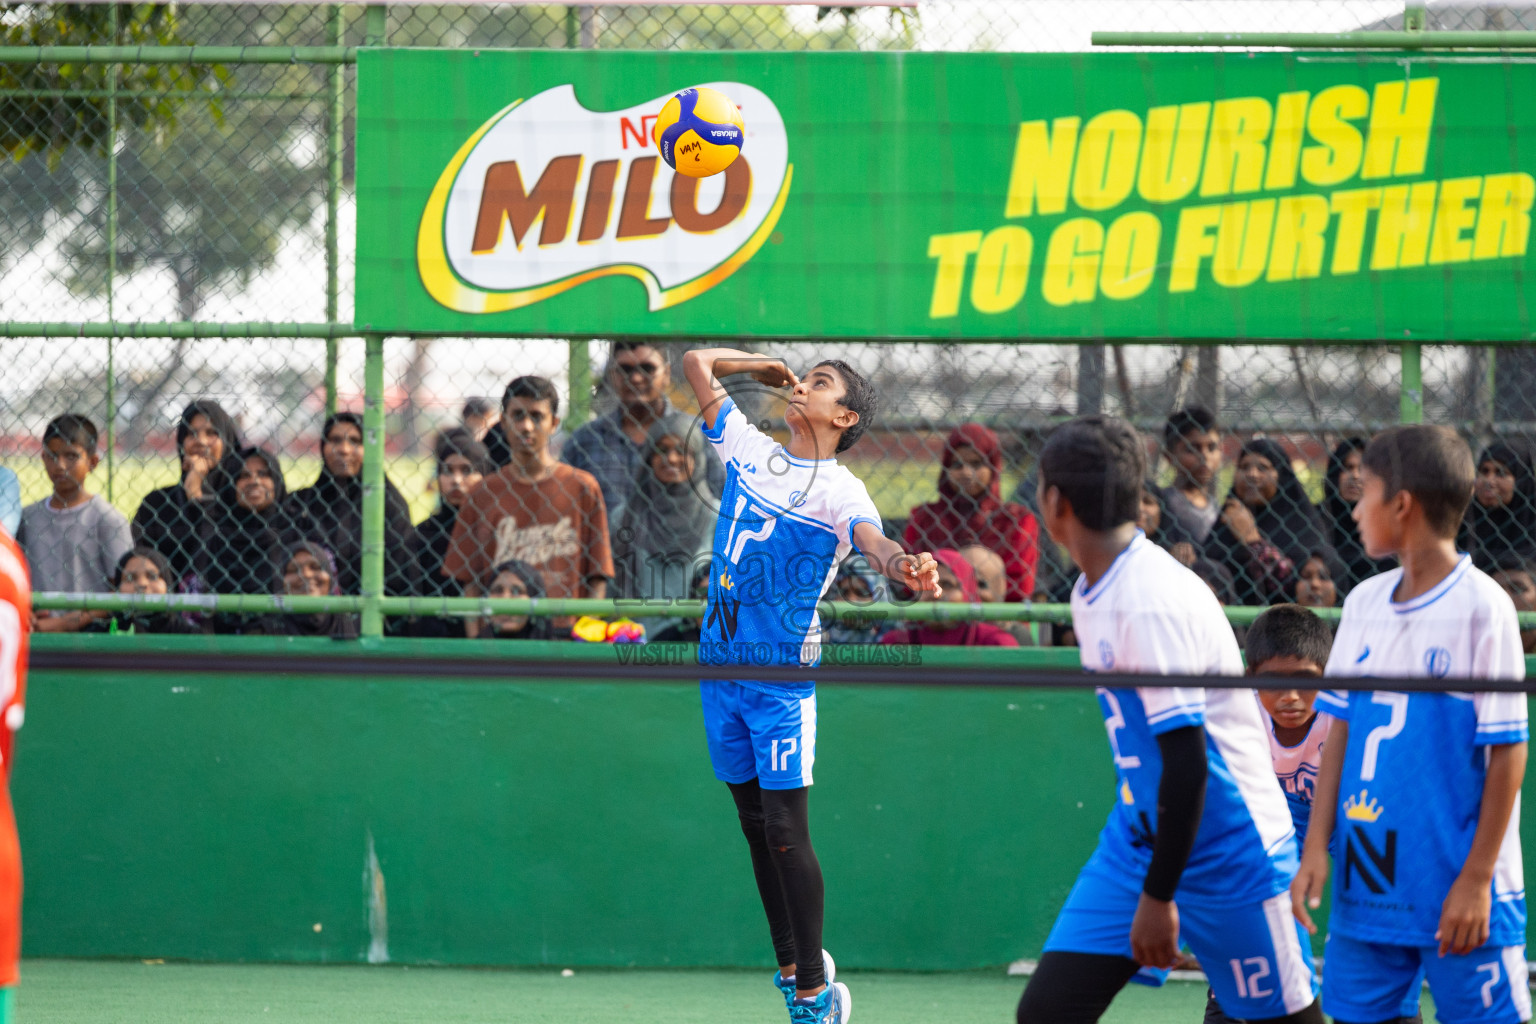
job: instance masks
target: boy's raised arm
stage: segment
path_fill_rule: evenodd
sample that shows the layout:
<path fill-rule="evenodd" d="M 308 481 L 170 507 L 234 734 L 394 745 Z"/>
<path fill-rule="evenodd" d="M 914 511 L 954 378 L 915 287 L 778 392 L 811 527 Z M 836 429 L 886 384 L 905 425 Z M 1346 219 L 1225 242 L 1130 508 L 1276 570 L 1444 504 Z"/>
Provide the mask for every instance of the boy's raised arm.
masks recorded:
<path fill-rule="evenodd" d="M 1338 796 L 1348 739 L 1348 720 L 1336 719 L 1330 727 L 1315 787 L 1311 814 L 1299 869 L 1291 885 L 1293 915 L 1312 935 L 1317 933 L 1309 911 L 1320 907 L 1322 891 L 1329 872 L 1329 846 L 1335 825 Z"/>
<path fill-rule="evenodd" d="M 1525 773 L 1527 758 L 1527 743 L 1490 745 L 1480 813 L 1472 845 L 1462 869 L 1443 903 L 1439 926 L 1436 933 L 1440 954 L 1465 955 L 1482 946 L 1490 937 L 1491 889 L 1495 865 Z"/>
<path fill-rule="evenodd" d="M 937 598 L 943 592 L 938 582 L 937 563 L 929 551 L 910 555 L 901 545 L 886 537 L 871 522 L 861 521 L 853 529 L 853 540 L 859 552 L 876 568 L 889 578 L 919 593 L 930 592 Z"/>
<path fill-rule="evenodd" d="M 798 378 L 781 359 L 728 348 L 690 349 L 683 357 L 684 374 L 694 392 L 706 429 L 714 429 L 716 416 L 725 392 L 717 377 L 749 372 L 758 381 L 772 387 L 794 387 L 798 382 Z"/>

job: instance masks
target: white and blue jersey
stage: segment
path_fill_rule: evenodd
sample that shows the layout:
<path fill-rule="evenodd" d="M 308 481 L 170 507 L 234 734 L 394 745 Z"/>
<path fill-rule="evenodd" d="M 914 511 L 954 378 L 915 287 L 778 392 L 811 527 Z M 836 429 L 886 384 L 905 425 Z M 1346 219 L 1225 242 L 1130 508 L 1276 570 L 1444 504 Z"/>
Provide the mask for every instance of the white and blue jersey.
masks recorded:
<path fill-rule="evenodd" d="M 1349 734 L 1337 810 L 1332 932 L 1360 941 L 1422 947 L 1435 945 L 1442 903 L 1466 861 L 1477 826 L 1486 775 L 1486 747 L 1528 740 L 1527 700 L 1524 694 L 1477 692 L 1423 693 L 1322 691 L 1317 704 L 1348 723 Z M 1506 593 L 1465 556 L 1444 581 L 1407 603 L 1392 600 L 1403 570 L 1395 569 L 1359 584 L 1347 598 L 1327 670 L 1328 677 L 1428 677 L 1450 679 L 1524 679 L 1524 658 L 1514 606 Z M 1525 942 L 1526 915 L 1517 800 L 1497 859 L 1492 886 L 1491 946 L 1515 946 Z"/>
<path fill-rule="evenodd" d="M 1159 734 L 1196 725 L 1205 729 L 1208 772 L 1204 809 L 1195 844 L 1175 894 L 1180 916 L 1180 937 L 1201 960 L 1219 1006 L 1234 1019 L 1267 1019 L 1299 1012 L 1316 1000 L 1316 980 L 1308 944 L 1290 910 L 1288 889 L 1299 855 L 1287 806 L 1269 758 L 1260 708 L 1251 690 L 1173 687 L 1103 688 L 1097 690 L 1117 775 L 1115 806 L 1046 943 L 1045 950 L 1131 957 L 1129 934 L 1156 838 L 1158 792 L 1162 771 Z M 1243 666 L 1235 636 L 1211 590 L 1184 566 L 1139 534 L 1092 589 L 1080 578 L 1071 595 L 1073 621 L 1086 671 L 1199 676 L 1242 676 Z M 1144 970 L 1137 980 L 1160 980 L 1167 972 Z"/>
<path fill-rule="evenodd" d="M 806 460 L 791 456 L 780 444 L 751 424 L 730 398 L 718 410 L 714 426 L 703 432 L 727 468 L 712 552 L 711 576 L 700 640 L 700 663 L 711 665 L 815 665 L 820 658 L 820 625 L 816 607 L 840 564 L 853 548 L 852 533 L 859 521 L 880 527 L 880 518 L 863 483 L 834 459 Z M 811 691 L 811 685 L 740 681 L 744 685 L 772 692 L 803 694 Z"/>
<path fill-rule="evenodd" d="M 1270 761 L 1262 711 L 1249 689 L 1101 688 L 1098 693 L 1118 777 L 1117 800 L 1096 853 L 1140 879 L 1150 864 L 1161 768 L 1158 734 L 1187 726 L 1205 727 L 1209 772 L 1201 826 L 1176 896 L 1179 905 L 1258 900 L 1286 891 L 1297 866 L 1298 851 L 1290 813 Z M 1084 668 L 1091 672 L 1241 676 L 1244 668 L 1233 631 L 1209 587 L 1162 550 L 1139 535 L 1091 590 L 1080 577 L 1070 603 Z"/>
<path fill-rule="evenodd" d="M 1275 723 L 1260 704 L 1261 713 L 1268 727 L 1270 742 L 1271 759 L 1275 773 L 1286 798 L 1299 844 L 1304 842 L 1314 800 L 1316 781 L 1320 771 L 1323 751 L 1334 718 L 1320 711 L 1315 714 L 1304 738 L 1292 747 L 1282 744 L 1275 732 Z"/>
<path fill-rule="evenodd" d="M 713 545 L 710 583 L 700 641 L 700 663 L 706 665 L 814 665 L 819 661 L 821 628 L 816 605 L 853 545 L 852 532 L 860 521 L 880 527 L 880 518 L 862 482 L 834 459 L 806 460 L 791 456 L 780 444 L 752 425 L 729 398 L 717 412 L 714 428 L 703 432 L 726 466 L 726 478 Z M 816 741 L 815 685 L 735 679 L 702 679 L 701 693 L 710 758 L 717 778 L 733 784 L 755 779 L 766 789 L 792 789 L 811 785 Z"/>

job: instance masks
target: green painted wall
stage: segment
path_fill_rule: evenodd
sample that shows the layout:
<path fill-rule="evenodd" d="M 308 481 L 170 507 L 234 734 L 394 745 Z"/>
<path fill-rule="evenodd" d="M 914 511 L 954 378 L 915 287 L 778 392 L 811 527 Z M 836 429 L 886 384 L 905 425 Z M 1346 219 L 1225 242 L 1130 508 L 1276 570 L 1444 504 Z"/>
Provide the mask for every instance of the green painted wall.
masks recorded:
<path fill-rule="evenodd" d="M 233 960 L 357 961 L 369 947 L 365 862 L 371 833 L 386 884 L 391 959 L 481 964 L 769 965 L 772 955 L 728 791 L 710 774 L 695 685 L 544 682 L 365 681 L 313 676 L 131 676 L 36 671 L 13 784 L 27 872 L 25 949 L 32 956 L 130 956 Z M 821 695 L 813 831 L 828 881 L 827 943 L 849 967 L 962 968 L 1001 962 L 1035 952 L 1107 812 L 1113 780 L 1092 695 L 936 688 L 825 687 Z"/>

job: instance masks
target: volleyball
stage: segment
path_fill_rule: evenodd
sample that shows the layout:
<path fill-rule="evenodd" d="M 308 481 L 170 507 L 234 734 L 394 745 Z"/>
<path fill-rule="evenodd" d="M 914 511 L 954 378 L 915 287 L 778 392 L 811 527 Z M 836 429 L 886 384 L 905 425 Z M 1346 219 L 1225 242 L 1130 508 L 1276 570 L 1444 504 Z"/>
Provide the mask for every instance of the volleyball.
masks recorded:
<path fill-rule="evenodd" d="M 660 112 L 653 129 L 653 139 L 665 162 L 679 173 L 696 178 L 708 177 L 725 170 L 739 156 L 744 137 L 744 124 L 740 110 L 727 96 L 713 89 L 698 87 L 683 90 L 668 100 Z"/>

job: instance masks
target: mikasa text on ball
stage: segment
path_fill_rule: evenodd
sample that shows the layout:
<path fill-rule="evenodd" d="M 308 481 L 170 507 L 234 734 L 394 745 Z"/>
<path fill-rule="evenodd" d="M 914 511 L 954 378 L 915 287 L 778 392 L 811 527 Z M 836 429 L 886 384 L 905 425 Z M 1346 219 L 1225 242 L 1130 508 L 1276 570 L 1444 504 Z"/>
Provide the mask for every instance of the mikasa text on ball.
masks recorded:
<path fill-rule="evenodd" d="M 679 173 L 693 177 L 707 177 L 724 171 L 739 156 L 744 138 L 744 123 L 740 111 L 732 101 L 720 92 L 704 87 L 684 89 L 666 102 L 653 127 L 653 138 L 663 159 Z"/>

